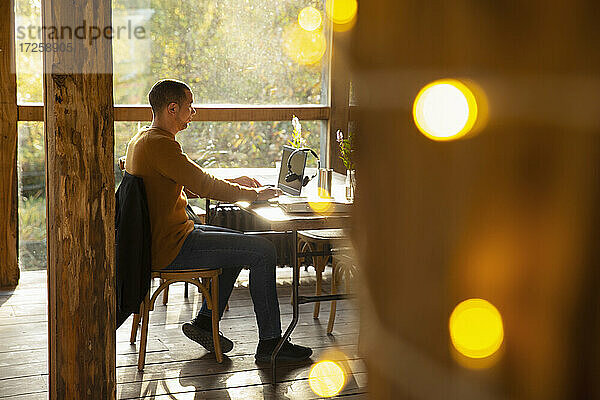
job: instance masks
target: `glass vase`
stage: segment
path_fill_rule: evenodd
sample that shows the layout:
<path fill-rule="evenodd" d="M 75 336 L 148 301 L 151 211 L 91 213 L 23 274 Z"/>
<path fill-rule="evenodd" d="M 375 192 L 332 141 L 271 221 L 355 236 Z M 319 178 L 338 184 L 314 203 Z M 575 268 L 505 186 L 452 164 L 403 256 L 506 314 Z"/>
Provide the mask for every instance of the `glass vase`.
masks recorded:
<path fill-rule="evenodd" d="M 356 186 L 355 170 L 347 170 L 346 173 L 345 187 L 346 195 L 346 199 L 349 201 L 354 201 Z"/>

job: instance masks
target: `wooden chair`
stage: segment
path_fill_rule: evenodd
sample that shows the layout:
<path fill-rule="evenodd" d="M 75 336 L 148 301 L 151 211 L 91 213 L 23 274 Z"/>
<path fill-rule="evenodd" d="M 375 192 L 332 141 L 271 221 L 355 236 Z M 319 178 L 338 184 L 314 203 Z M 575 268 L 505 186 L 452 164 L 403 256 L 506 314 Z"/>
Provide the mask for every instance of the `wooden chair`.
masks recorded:
<path fill-rule="evenodd" d="M 169 288 L 168 286 L 164 289 L 163 294 L 163 305 L 167 305 L 168 301 Z M 184 287 L 184 298 L 188 298 L 189 293 L 189 289 L 188 288 L 189 284 L 186 280 Z M 210 284 L 208 280 L 202 279 L 201 279 L 201 283 L 208 287 L 209 285 Z M 227 303 L 225 310 L 229 310 L 229 306 Z M 161 279 L 161 285 L 166 280 L 162 279 Z M 200 289 L 198 289 L 198 293 L 202 293 Z M 200 278 L 197 278 L 197 280 L 200 280 Z"/>
<path fill-rule="evenodd" d="M 354 257 L 351 255 L 352 251 L 348 248 L 334 248 L 332 251 L 332 273 L 331 294 L 336 294 L 339 281 L 344 280 L 345 284 L 345 293 L 352 293 L 351 284 L 357 278 L 357 267 Z M 335 319 L 337 301 L 332 299 L 327 330 L 328 335 L 332 333 Z"/>
<path fill-rule="evenodd" d="M 347 238 L 342 229 L 325 229 L 321 230 L 310 230 L 298 231 L 298 245 L 299 251 L 328 251 L 333 247 L 338 246 Z M 319 296 L 322 292 L 322 274 L 326 266 L 330 256 L 311 256 L 313 265 L 316 272 L 316 285 L 315 294 Z M 340 274 L 336 272 L 338 265 L 335 257 L 332 262 L 332 273 L 331 294 L 337 293 L 337 281 Z M 331 334 L 335 318 L 336 308 L 336 302 L 334 299 L 331 304 L 327 333 Z M 314 306 L 313 317 L 318 319 L 320 310 L 320 302 L 316 302 Z M 309 262 L 305 257 L 304 262 Z"/>
<path fill-rule="evenodd" d="M 162 296 L 163 305 L 167 305 L 168 301 L 169 289 L 168 285 L 163 291 L 163 298 Z M 184 298 L 188 298 L 189 294 L 189 288 L 188 290 L 189 282 L 186 281 L 184 287 Z M 165 279 L 161 279 L 161 284 L 165 282 Z M 198 293 L 202 293 L 200 289 L 198 289 Z M 196 278 L 197 280 L 200 278 Z"/>
<path fill-rule="evenodd" d="M 212 328 L 213 340 L 217 362 L 221 363 L 223 359 L 219 338 L 219 322 L 218 307 L 218 282 L 221 269 L 183 269 L 179 270 L 164 270 L 152 272 L 152 278 L 159 278 L 161 283 L 151 296 L 149 291 L 140 307 L 140 312 L 134 315 L 130 340 L 131 345 L 135 343 L 140 318 L 142 327 L 140 337 L 140 343 L 138 363 L 138 370 L 142 371 L 144 367 L 146 351 L 149 317 L 149 312 L 154 309 L 154 304 L 158 296 L 162 291 L 167 289 L 170 284 L 177 282 L 186 282 L 195 285 L 202 293 L 207 303 L 209 309 L 213 310 L 212 315 Z"/>

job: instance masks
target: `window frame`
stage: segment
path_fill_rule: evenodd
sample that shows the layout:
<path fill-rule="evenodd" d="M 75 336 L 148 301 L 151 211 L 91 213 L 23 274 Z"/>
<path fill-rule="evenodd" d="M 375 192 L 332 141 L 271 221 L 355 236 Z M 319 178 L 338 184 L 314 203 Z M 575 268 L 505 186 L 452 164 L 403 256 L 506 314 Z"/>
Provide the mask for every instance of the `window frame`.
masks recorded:
<path fill-rule="evenodd" d="M 265 106 L 223 105 L 216 106 L 212 105 L 193 105 L 196 112 L 192 121 L 220 122 L 225 121 L 283 121 L 291 119 L 291 115 L 296 115 L 299 119 L 308 121 L 329 120 L 331 108 L 330 106 L 314 105 L 280 106 L 273 105 Z M 140 105 L 114 105 L 114 121 L 144 122 L 153 120 L 150 106 Z M 39 121 L 44 121 L 44 105 L 40 103 L 27 103 L 17 105 L 18 122 Z"/>

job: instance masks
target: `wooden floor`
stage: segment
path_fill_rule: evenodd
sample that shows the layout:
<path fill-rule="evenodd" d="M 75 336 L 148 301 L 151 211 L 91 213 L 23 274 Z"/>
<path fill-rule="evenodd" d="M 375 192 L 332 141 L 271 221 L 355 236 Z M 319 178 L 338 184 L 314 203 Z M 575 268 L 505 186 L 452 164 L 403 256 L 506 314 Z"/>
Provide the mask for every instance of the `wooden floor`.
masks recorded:
<path fill-rule="evenodd" d="M 257 329 L 248 288 L 240 287 L 235 289 L 230 300 L 230 310 L 225 313 L 220 328 L 225 335 L 234 341 L 235 345 L 222 364 L 218 364 L 214 357 L 197 344 L 187 339 L 181 332 L 181 324 L 195 315 L 200 305 L 198 293 L 191 289 L 189 299 L 183 298 L 183 285 L 173 285 L 168 306 L 158 305 L 151 314 L 146 365 L 143 374 L 137 371 L 137 347 L 129 344 L 131 317 L 117 332 L 117 378 L 119 399 L 153 398 L 158 399 L 305 399 L 320 398 L 310 390 L 307 379 L 311 363 L 279 368 L 278 385 L 271 385 L 270 369 L 257 366 L 254 361 L 257 339 Z M 0 399 L 46 399 L 48 395 L 46 271 L 23 271 L 20 286 L 13 291 L 0 291 Z M 358 310 L 353 301 L 339 301 L 333 336 L 326 335 L 329 303 L 322 303 L 320 319 L 312 319 L 313 304 L 302 305 L 300 321 L 292 336 L 293 342 L 312 347 L 314 351 L 312 362 L 317 361 L 333 348 L 342 351 L 348 359 L 349 373 L 345 387 L 338 397 L 355 399 L 366 398 L 366 369 L 358 353 Z M 290 286 L 283 278 L 278 286 L 280 305 L 284 330 L 291 319 Z M 314 294 L 314 285 L 309 278 L 301 287 L 301 293 Z"/>

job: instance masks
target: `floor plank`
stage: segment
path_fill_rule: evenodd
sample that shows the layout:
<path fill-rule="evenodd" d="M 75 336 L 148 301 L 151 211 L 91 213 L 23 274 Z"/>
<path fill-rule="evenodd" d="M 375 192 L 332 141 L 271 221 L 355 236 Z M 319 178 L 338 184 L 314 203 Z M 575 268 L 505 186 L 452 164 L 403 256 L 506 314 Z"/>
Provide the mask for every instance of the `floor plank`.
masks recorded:
<path fill-rule="evenodd" d="M 46 392 L 48 391 L 47 376 L 39 375 L 32 376 L 9 379 L 4 379 L 0 380 L 0 396 L 4 397 L 13 396 L 21 394 L 28 394 Z"/>

